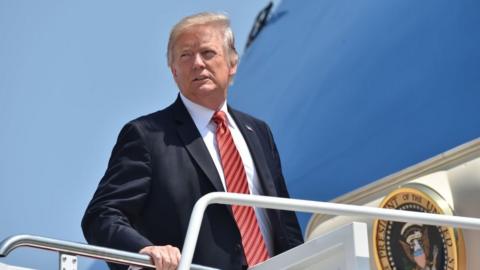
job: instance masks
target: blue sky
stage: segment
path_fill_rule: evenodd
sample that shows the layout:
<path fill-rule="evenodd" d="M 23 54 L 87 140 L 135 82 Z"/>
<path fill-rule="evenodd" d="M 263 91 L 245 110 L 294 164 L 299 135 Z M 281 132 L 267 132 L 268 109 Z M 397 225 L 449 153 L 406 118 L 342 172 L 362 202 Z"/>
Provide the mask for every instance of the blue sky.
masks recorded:
<path fill-rule="evenodd" d="M 84 242 L 80 227 L 80 221 L 86 206 L 104 172 L 111 150 L 122 125 L 133 118 L 162 108 L 173 101 L 178 91 L 166 64 L 166 46 L 170 28 L 183 16 L 207 10 L 227 12 L 231 16 L 233 30 L 236 34 L 238 50 L 242 52 L 249 31 L 257 14 L 268 2 L 255 0 L 241 1 L 91 1 L 44 1 L 0 0 L 0 150 L 0 210 L 1 214 L 0 240 L 12 234 L 28 233 L 80 242 Z M 41 269 L 54 269 L 57 261 L 56 254 L 41 251 L 19 250 L 0 262 Z M 85 261 L 81 269 L 88 267 L 92 261 Z"/>

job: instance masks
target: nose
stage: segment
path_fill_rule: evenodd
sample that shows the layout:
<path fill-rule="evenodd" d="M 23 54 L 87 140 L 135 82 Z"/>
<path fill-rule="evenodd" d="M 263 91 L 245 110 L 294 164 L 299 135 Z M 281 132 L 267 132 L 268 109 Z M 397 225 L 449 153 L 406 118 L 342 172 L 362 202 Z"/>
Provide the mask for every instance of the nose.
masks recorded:
<path fill-rule="evenodd" d="M 196 53 L 194 56 L 193 68 L 194 67 L 196 69 L 200 68 L 204 68 L 205 66 L 204 60 L 201 55 L 200 53 Z"/>

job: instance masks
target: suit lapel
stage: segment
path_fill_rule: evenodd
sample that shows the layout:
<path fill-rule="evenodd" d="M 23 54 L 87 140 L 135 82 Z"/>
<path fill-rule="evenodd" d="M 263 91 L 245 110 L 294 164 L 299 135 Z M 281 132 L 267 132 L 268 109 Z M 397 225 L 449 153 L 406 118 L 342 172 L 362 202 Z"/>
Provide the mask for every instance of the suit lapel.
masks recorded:
<path fill-rule="evenodd" d="M 259 179 L 263 189 L 264 195 L 271 196 L 276 196 L 275 188 L 273 183 L 271 174 L 264 154 L 262 145 L 258 136 L 258 130 L 255 130 L 253 123 L 234 110 L 229 107 L 229 111 L 231 115 L 234 119 L 242 134 L 246 142 L 250 152 L 255 165 L 255 168 L 258 174 Z"/>
<path fill-rule="evenodd" d="M 217 191 L 224 191 L 222 183 L 212 159 L 204 142 L 200 135 L 196 126 L 180 98 L 178 97 L 174 104 L 174 115 L 177 126 L 177 131 L 187 150 L 205 174 L 211 183 Z"/>

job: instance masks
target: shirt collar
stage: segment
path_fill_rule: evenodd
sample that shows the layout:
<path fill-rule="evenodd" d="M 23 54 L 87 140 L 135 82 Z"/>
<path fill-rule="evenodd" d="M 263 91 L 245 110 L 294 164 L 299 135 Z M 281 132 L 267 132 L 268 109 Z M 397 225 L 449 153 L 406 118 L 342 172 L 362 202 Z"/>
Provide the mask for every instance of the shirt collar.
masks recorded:
<path fill-rule="evenodd" d="M 202 129 L 207 127 L 211 120 L 215 111 L 200 105 L 190 100 L 186 97 L 180 92 L 180 97 L 191 116 L 197 128 L 202 128 Z M 230 117 L 228 113 L 227 106 L 227 102 L 225 101 L 221 107 L 220 110 L 225 112 L 227 115 L 228 121 L 230 125 Z"/>

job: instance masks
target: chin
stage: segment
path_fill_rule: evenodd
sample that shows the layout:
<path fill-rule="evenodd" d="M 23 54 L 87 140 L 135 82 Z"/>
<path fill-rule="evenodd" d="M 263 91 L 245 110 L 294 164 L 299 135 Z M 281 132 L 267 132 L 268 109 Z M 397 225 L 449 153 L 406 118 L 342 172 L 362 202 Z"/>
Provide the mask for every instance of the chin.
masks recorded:
<path fill-rule="evenodd" d="M 197 88 L 195 92 L 202 95 L 206 95 L 215 94 L 213 93 L 218 92 L 218 90 L 216 86 L 204 86 Z"/>

